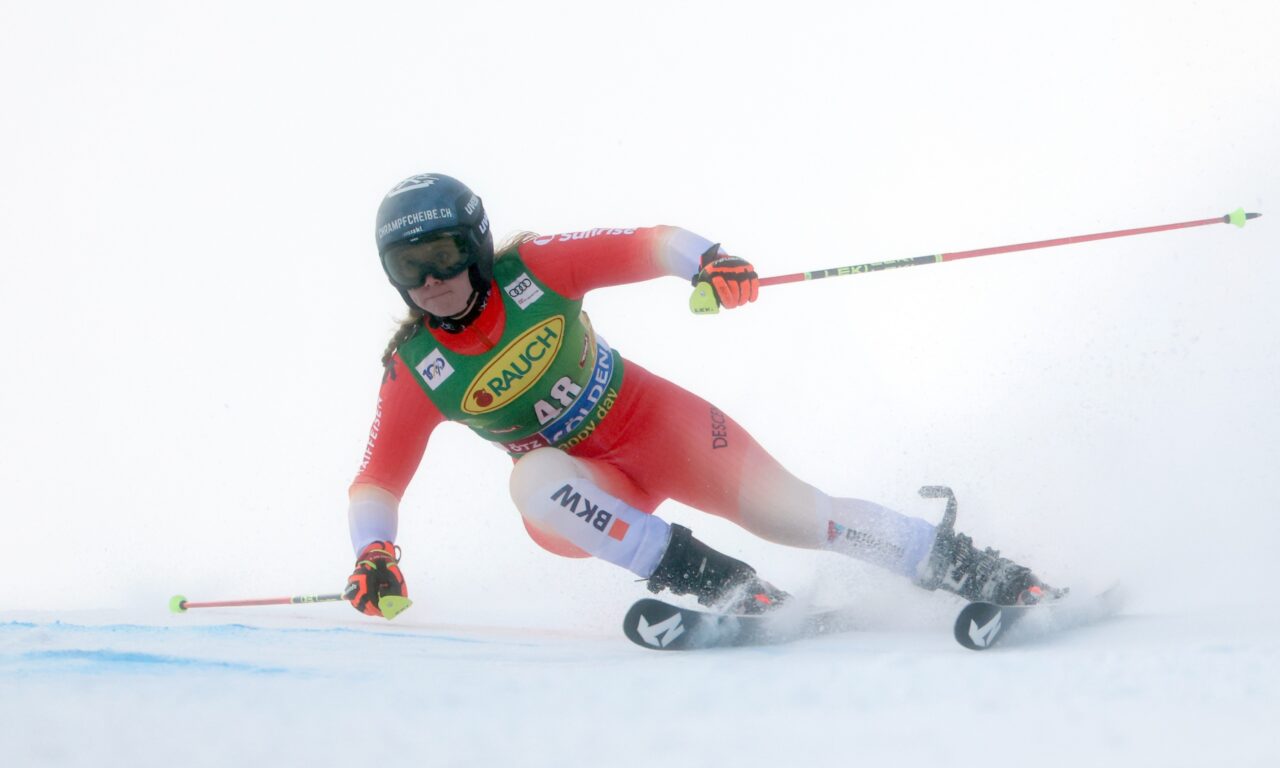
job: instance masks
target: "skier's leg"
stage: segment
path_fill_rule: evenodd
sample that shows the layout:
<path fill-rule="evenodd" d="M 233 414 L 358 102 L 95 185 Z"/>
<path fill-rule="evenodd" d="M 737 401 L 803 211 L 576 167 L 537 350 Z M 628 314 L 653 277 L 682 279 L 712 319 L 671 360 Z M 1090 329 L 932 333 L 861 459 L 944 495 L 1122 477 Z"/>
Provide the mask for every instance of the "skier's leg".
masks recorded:
<path fill-rule="evenodd" d="M 630 363 L 627 386 L 633 386 L 645 417 L 632 419 L 624 441 L 620 441 L 608 458 L 649 493 L 669 497 L 733 521 L 764 539 L 793 546 L 834 551 L 887 568 L 928 589 L 941 588 L 965 597 L 1007 603 L 1034 597 L 1039 589 L 1053 593 L 1027 568 L 1000 556 L 996 550 L 974 548 L 971 538 L 863 499 L 831 496 L 795 477 L 763 449 L 743 427 L 701 398 Z"/>
<path fill-rule="evenodd" d="M 601 462 L 589 460 L 582 460 L 574 467 L 564 471 L 564 477 L 589 476 L 600 489 L 639 510 L 648 513 L 652 512 L 662 500 L 649 497 L 617 468 Z M 584 558 L 592 555 L 565 538 L 536 524 L 522 512 L 522 521 L 531 539 L 545 550 L 561 556 L 573 558 Z M 528 491 L 528 483 L 537 483 L 540 472 L 546 472 L 541 459 L 517 471 L 513 470 L 511 489 L 513 497 L 520 496 L 516 509 L 523 509 L 524 499 L 534 498 Z"/>
<path fill-rule="evenodd" d="M 632 388 L 644 410 L 643 418 L 630 418 L 625 441 L 620 441 L 609 457 L 650 494 L 667 497 L 731 520 L 766 540 L 798 547 L 833 550 L 889 569 L 915 579 L 934 541 L 934 526 L 921 519 L 909 517 L 871 501 L 831 496 L 795 477 L 774 459 L 742 426 L 698 396 L 628 361 L 626 387 Z"/>
<path fill-rule="evenodd" d="M 557 449 L 543 447 L 518 459 L 510 479 L 511 496 L 534 540 L 549 551 L 568 556 L 594 556 L 623 567 L 644 578 L 649 577 L 662 557 L 670 537 L 670 525 L 650 513 L 657 501 L 647 497 L 616 468 L 588 460 L 577 459 Z M 623 496 L 636 503 L 624 502 Z"/>
<path fill-rule="evenodd" d="M 570 556 L 592 555 L 623 567 L 648 580 L 648 588 L 655 593 L 667 588 L 678 594 L 691 594 L 704 604 L 748 614 L 765 610 L 786 596 L 758 579 L 750 566 L 715 550 L 692 536 L 691 530 L 679 525 L 670 525 L 650 512 L 662 500 L 648 496 L 616 467 L 597 460 L 574 458 L 556 449 L 546 448 L 529 453 L 518 461 L 510 481 L 511 495 L 535 541 L 551 551 Z"/>

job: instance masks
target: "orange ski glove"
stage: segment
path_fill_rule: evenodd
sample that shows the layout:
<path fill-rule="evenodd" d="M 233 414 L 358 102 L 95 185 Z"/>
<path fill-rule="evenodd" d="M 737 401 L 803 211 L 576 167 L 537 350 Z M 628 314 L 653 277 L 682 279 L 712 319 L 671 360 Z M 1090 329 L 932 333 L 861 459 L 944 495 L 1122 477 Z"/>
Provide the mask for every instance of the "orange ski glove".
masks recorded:
<path fill-rule="evenodd" d="M 395 545 L 389 541 L 375 541 L 366 546 L 360 553 L 354 571 L 348 580 L 343 596 L 350 601 L 355 608 L 368 615 L 393 619 L 412 604 L 407 595 L 407 589 L 403 575 L 398 565 L 398 558 Z"/>
<path fill-rule="evenodd" d="M 695 287 L 703 281 L 711 285 L 718 303 L 726 309 L 731 309 L 756 300 L 758 295 L 759 277 L 752 264 L 744 259 L 720 253 L 718 243 L 710 248 L 702 255 L 700 272 L 694 277 L 692 282 Z"/>

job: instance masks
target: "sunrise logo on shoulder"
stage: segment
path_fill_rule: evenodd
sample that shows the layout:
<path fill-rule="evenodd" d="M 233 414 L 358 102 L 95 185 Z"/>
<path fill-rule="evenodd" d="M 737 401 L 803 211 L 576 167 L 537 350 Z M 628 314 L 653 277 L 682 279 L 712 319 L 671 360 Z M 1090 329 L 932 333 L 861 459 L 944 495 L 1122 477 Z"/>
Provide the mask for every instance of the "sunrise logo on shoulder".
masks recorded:
<path fill-rule="evenodd" d="M 506 346 L 471 382 L 461 406 L 463 412 L 473 415 L 488 413 L 512 401 L 534 384 L 546 373 L 559 350 L 563 340 L 566 319 L 561 315 L 557 315 L 530 329 Z"/>

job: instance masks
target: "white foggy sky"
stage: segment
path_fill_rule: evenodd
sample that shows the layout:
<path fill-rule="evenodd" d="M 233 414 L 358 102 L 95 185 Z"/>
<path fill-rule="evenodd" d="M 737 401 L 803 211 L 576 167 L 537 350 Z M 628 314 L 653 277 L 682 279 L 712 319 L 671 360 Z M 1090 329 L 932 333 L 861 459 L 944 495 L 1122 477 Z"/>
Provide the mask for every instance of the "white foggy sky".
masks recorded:
<path fill-rule="evenodd" d="M 892 4 L 649 3 L 624 9 L 601 3 L 240 3 L 6 4 L 0 53 L 0 358 L 1 553 L 12 573 L 41 573 L 43 587 L 10 593 L 7 607 L 151 606 L 169 594 L 268 595 L 336 589 L 349 569 L 344 494 L 363 450 L 379 377 L 378 358 L 401 304 L 375 262 L 372 216 L 383 192 L 403 176 L 432 169 L 461 177 L 484 197 L 497 233 L 676 223 L 722 242 L 769 274 L 1216 216 L 1239 206 L 1269 214 L 1242 231 L 1221 226 L 765 290 L 757 306 L 709 319 L 687 314 L 688 287 L 670 279 L 591 295 L 586 305 L 599 329 L 620 352 L 716 401 L 802 477 L 834 493 L 872 498 L 917 515 L 937 512 L 913 497 L 919 484 L 951 482 L 960 494 L 962 528 L 1068 575 L 1138 568 L 1138 581 L 1207 547 L 1240 555 L 1243 575 L 1265 575 L 1263 541 L 1276 541 L 1280 360 L 1275 306 L 1280 59 L 1273 48 L 1280 12 L 1273 3 Z M 603 564 L 559 561 L 527 542 L 506 495 L 507 459 L 457 427 L 439 431 L 401 513 L 409 585 L 436 616 L 455 616 L 504 588 L 516 604 L 553 602 L 547 587 L 614 612 L 631 581 Z M 789 583 L 803 583 L 831 562 L 752 541 L 724 524 L 673 506 L 661 510 Z M 1158 556 L 1145 534 L 1169 536 Z M 1220 584 L 1181 577 L 1208 593 Z"/>

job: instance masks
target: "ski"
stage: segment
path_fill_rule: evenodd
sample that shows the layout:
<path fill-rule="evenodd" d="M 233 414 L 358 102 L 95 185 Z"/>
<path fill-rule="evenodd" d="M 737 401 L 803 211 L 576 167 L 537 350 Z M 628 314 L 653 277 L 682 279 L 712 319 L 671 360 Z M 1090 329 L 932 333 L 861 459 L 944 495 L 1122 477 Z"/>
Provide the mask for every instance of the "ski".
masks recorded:
<path fill-rule="evenodd" d="M 1028 605 L 1003 606 L 987 602 L 974 602 L 967 605 L 959 612 L 954 627 L 954 638 L 965 648 L 977 651 L 987 650 L 1000 643 L 1020 642 L 1060 632 L 1101 620 L 1117 612 L 1122 604 L 1120 591 L 1116 586 L 1096 595 L 1081 595 L 1069 594 L 1059 599 Z"/>
<path fill-rule="evenodd" d="M 859 629 L 858 613 L 848 608 L 813 612 L 802 612 L 784 607 L 774 612 L 757 615 L 727 614 L 677 606 L 658 599 L 645 598 L 637 601 L 628 610 L 623 623 L 624 635 L 636 645 L 654 650 L 677 651 L 780 644 L 817 636 Z M 1096 595 L 1069 594 L 1060 599 L 1029 605 L 1004 606 L 986 602 L 970 602 L 959 612 L 954 627 L 954 636 L 961 645 L 972 650 L 987 650 L 997 645 L 1028 641 L 1099 621 L 1118 612 L 1122 605 L 1121 590 L 1113 587 Z"/>
<path fill-rule="evenodd" d="M 676 651 L 786 643 L 808 637 L 855 629 L 855 615 L 849 609 L 802 613 L 783 607 L 774 612 L 758 615 L 726 614 L 680 607 L 653 598 L 643 598 L 634 603 L 624 617 L 623 630 L 628 639 L 640 646 L 655 650 Z"/>

